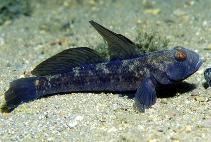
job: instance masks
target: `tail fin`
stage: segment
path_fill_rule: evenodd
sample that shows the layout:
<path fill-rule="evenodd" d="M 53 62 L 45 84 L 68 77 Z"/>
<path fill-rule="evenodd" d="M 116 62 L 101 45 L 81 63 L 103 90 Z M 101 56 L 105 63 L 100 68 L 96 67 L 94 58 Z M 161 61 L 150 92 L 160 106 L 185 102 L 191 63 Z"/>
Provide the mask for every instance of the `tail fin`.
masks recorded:
<path fill-rule="evenodd" d="M 10 112 L 16 108 L 19 105 L 25 102 L 28 102 L 37 98 L 38 96 L 36 95 L 35 80 L 37 78 L 33 77 L 30 77 L 32 78 L 22 78 L 14 81 L 10 83 L 10 87 L 5 93 L 5 101 L 3 105 L 1 107 L 1 112 Z"/>

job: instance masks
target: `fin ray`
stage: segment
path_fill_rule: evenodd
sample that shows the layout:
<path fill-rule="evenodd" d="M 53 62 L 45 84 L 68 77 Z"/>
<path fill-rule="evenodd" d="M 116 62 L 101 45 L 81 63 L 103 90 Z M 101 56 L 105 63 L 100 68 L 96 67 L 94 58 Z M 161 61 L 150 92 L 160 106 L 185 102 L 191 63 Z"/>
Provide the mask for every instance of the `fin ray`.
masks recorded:
<path fill-rule="evenodd" d="M 10 112 L 16 108 L 19 105 L 25 102 L 28 102 L 38 98 L 38 96 L 37 96 L 34 82 L 36 78 L 34 77 L 30 77 L 32 78 L 22 78 L 14 81 L 10 83 L 10 87 L 5 93 L 4 98 L 5 96 L 5 100 L 4 104 L 2 104 L 0 108 L 1 112 Z"/>
<path fill-rule="evenodd" d="M 154 83 L 153 82 L 151 78 L 149 77 L 146 78 L 142 81 L 144 82 L 142 82 L 137 90 L 136 94 L 135 95 L 135 103 L 136 107 L 139 111 L 144 112 L 146 108 L 148 108 L 152 106 L 154 104 L 155 104 L 157 98 L 156 93 L 156 89 L 155 91 L 156 84 Z"/>
<path fill-rule="evenodd" d="M 110 55 L 110 59 L 113 60 L 120 59 L 120 60 L 124 59 L 128 59 L 134 57 L 138 57 L 136 56 L 140 55 L 140 52 L 138 48 L 131 40 L 124 36 L 120 34 L 115 33 L 111 31 L 97 23 L 93 21 L 89 21 L 90 23 L 104 39 L 107 41 L 109 53 Z"/>
<path fill-rule="evenodd" d="M 32 74 L 38 76 L 52 75 L 67 72 L 74 67 L 86 64 L 93 64 L 103 62 L 106 60 L 103 58 L 95 51 L 94 50 L 87 47 L 79 47 L 77 48 L 71 48 L 63 51 L 49 58 L 38 65 L 36 66 L 34 70 L 32 70 Z"/>

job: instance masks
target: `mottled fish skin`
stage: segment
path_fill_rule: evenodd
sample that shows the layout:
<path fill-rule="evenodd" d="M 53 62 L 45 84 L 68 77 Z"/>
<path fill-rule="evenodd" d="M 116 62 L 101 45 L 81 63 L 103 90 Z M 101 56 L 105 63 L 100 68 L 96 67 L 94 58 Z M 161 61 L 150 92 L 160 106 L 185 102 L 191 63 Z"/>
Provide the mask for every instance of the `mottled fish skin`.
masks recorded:
<path fill-rule="evenodd" d="M 168 84 L 172 82 L 166 78 L 168 77 L 164 74 L 167 66 L 171 62 L 171 53 L 173 50 L 167 51 L 162 51 L 151 54 L 145 54 L 140 57 L 132 59 L 126 60 L 120 60 L 112 61 L 104 63 L 94 64 L 87 65 L 73 68 L 70 72 L 56 75 L 52 76 L 38 77 L 35 81 L 36 87 L 41 97 L 43 94 L 49 94 L 61 92 L 72 92 L 95 91 L 135 91 L 145 76 L 150 76 L 150 73 L 157 73 L 156 77 L 162 78 L 161 82 Z M 161 63 L 165 60 L 167 61 L 165 64 Z"/>
<path fill-rule="evenodd" d="M 193 67 L 187 62 L 185 66 L 188 70 L 184 71 L 182 76 L 178 76 L 178 78 L 173 80 L 169 77 L 167 73 L 168 67 L 177 62 L 175 58 L 175 52 L 180 49 L 184 50 L 191 55 L 193 51 L 180 47 L 173 48 L 175 49 L 143 54 L 139 57 L 131 59 L 125 60 L 119 60 L 102 63 L 85 65 L 73 68 L 72 70 L 66 73 L 50 76 L 37 77 L 35 81 L 36 90 L 39 95 L 39 97 L 48 94 L 64 92 L 75 92 L 98 91 L 135 91 L 146 76 L 153 76 L 158 83 L 163 84 L 170 84 L 176 81 L 182 80 L 186 78 L 190 75 L 197 70 L 198 67 L 194 67 L 194 70 L 190 69 Z"/>
<path fill-rule="evenodd" d="M 165 85 L 184 80 L 198 70 L 202 63 L 197 53 L 186 48 L 180 47 L 179 46 L 169 50 L 160 51 L 143 54 L 139 53 L 135 43 L 122 35 L 113 32 L 93 21 L 89 21 L 92 25 L 101 35 L 107 42 L 109 46 L 108 49 L 110 54 L 110 58 L 109 62 L 104 59 L 95 51 L 87 47 L 83 47 L 68 49 L 49 58 L 37 66 L 32 72 L 36 77 L 24 78 L 16 80 L 10 83 L 10 87 L 5 93 L 6 104 L 2 106 L 1 110 L 8 113 L 22 103 L 31 101 L 49 94 L 67 93 L 76 92 L 114 91 L 118 92 L 131 91 L 136 91 L 135 96 L 135 104 L 139 111 L 143 111 L 147 108 L 151 107 L 156 101 L 156 90 L 160 85 Z"/>
<path fill-rule="evenodd" d="M 211 86 L 211 68 L 207 68 L 204 73 L 204 76 L 206 81 L 209 86 Z"/>

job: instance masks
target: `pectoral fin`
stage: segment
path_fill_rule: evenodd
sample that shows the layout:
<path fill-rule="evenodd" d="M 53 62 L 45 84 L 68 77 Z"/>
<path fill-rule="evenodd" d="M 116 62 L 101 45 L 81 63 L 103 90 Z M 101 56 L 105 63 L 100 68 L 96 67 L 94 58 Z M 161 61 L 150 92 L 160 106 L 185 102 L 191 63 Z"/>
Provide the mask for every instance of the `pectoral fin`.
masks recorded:
<path fill-rule="evenodd" d="M 154 80 L 153 80 L 149 77 L 148 77 L 143 80 L 143 81 L 140 85 L 136 92 L 135 97 L 135 106 L 139 111 L 144 112 L 146 108 L 148 108 L 152 106 L 154 104 L 155 104 L 157 96 L 156 97 L 156 92 L 155 87 L 156 89 L 156 84 Z"/>

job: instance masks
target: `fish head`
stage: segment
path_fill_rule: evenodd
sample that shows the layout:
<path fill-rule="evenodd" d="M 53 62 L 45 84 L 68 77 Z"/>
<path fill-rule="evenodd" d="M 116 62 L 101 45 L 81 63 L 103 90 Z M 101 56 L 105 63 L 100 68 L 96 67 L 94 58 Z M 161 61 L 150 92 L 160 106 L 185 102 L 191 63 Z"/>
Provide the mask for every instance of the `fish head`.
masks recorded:
<path fill-rule="evenodd" d="M 171 61 L 166 67 L 166 74 L 169 80 L 174 81 L 180 81 L 185 79 L 197 71 L 202 64 L 202 60 L 200 58 L 199 54 L 198 54 L 195 52 L 183 47 L 177 46 L 178 47 L 174 47 L 171 53 Z"/>

